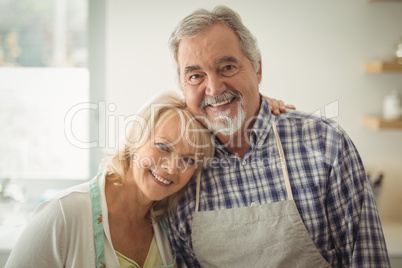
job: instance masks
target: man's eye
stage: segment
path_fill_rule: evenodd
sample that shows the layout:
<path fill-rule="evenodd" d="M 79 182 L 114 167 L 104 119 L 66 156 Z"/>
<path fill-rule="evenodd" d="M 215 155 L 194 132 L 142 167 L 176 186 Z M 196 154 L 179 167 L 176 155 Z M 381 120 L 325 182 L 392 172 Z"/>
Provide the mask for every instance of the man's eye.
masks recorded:
<path fill-rule="evenodd" d="M 199 74 L 191 74 L 193 75 L 189 75 L 188 80 L 190 84 L 197 85 L 201 83 L 203 79 L 203 76 Z"/>
<path fill-rule="evenodd" d="M 189 157 L 183 157 L 182 160 L 185 164 L 189 165 L 193 165 L 195 164 L 195 160 L 193 158 Z"/>
<path fill-rule="evenodd" d="M 239 70 L 236 66 L 232 65 L 226 65 L 221 69 L 221 73 L 225 76 L 231 76 L 237 73 Z"/>
<path fill-rule="evenodd" d="M 229 71 L 235 68 L 235 66 L 233 65 L 227 65 L 222 69 L 225 71 Z"/>

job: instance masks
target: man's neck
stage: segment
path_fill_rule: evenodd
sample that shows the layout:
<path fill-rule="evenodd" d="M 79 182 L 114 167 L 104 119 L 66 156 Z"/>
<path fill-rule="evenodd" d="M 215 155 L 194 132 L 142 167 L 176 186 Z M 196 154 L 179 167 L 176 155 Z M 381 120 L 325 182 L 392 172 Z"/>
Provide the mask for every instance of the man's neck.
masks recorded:
<path fill-rule="evenodd" d="M 244 157 L 250 145 L 250 129 L 246 129 L 242 128 L 243 129 L 231 135 L 226 135 L 218 134 L 217 136 L 222 143 L 223 145 L 230 153 L 235 154 L 239 157 L 242 158 Z"/>

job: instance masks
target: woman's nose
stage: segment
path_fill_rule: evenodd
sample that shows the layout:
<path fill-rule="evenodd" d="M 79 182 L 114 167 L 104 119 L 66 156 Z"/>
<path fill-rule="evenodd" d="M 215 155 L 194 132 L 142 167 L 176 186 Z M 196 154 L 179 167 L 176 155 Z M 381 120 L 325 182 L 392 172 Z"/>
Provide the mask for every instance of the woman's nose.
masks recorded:
<path fill-rule="evenodd" d="M 174 155 L 172 155 L 169 159 L 165 159 L 165 161 L 163 161 L 163 168 L 166 169 L 169 174 L 178 174 L 179 170 L 178 164 L 176 160 Z"/>

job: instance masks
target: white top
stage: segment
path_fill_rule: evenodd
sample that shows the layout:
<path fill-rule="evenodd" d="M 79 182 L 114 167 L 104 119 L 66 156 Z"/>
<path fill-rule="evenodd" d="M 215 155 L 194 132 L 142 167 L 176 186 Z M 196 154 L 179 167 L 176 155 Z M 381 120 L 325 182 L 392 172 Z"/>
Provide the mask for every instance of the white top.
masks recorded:
<path fill-rule="evenodd" d="M 16 267 L 96 267 L 95 247 L 93 233 L 92 210 L 89 192 L 89 183 L 87 182 L 66 190 L 49 200 L 39 205 L 35 210 L 33 218 L 22 233 L 19 239 L 15 245 L 9 257 L 5 267 L 13 268 Z M 103 175 L 98 177 L 101 207 L 103 216 L 105 262 L 107 268 L 119 267 L 119 263 L 112 244 L 108 221 L 108 213 L 105 196 L 105 177 Z M 166 235 L 158 224 L 154 224 L 153 226 L 160 253 L 164 262 L 170 262 L 172 258 Z"/>

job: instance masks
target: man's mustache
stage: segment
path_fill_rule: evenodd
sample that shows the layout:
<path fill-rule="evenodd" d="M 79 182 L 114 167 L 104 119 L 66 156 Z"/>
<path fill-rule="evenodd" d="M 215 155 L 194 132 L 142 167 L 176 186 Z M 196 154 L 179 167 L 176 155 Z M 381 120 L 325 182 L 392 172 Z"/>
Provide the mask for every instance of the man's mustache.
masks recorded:
<path fill-rule="evenodd" d="M 232 90 L 230 91 L 225 91 L 221 94 L 218 96 L 214 97 L 210 96 L 203 99 L 203 100 L 200 104 L 200 109 L 204 111 L 205 111 L 205 107 L 224 101 L 229 100 L 233 100 L 231 99 L 237 98 L 241 99 L 241 94 L 236 90 Z"/>

